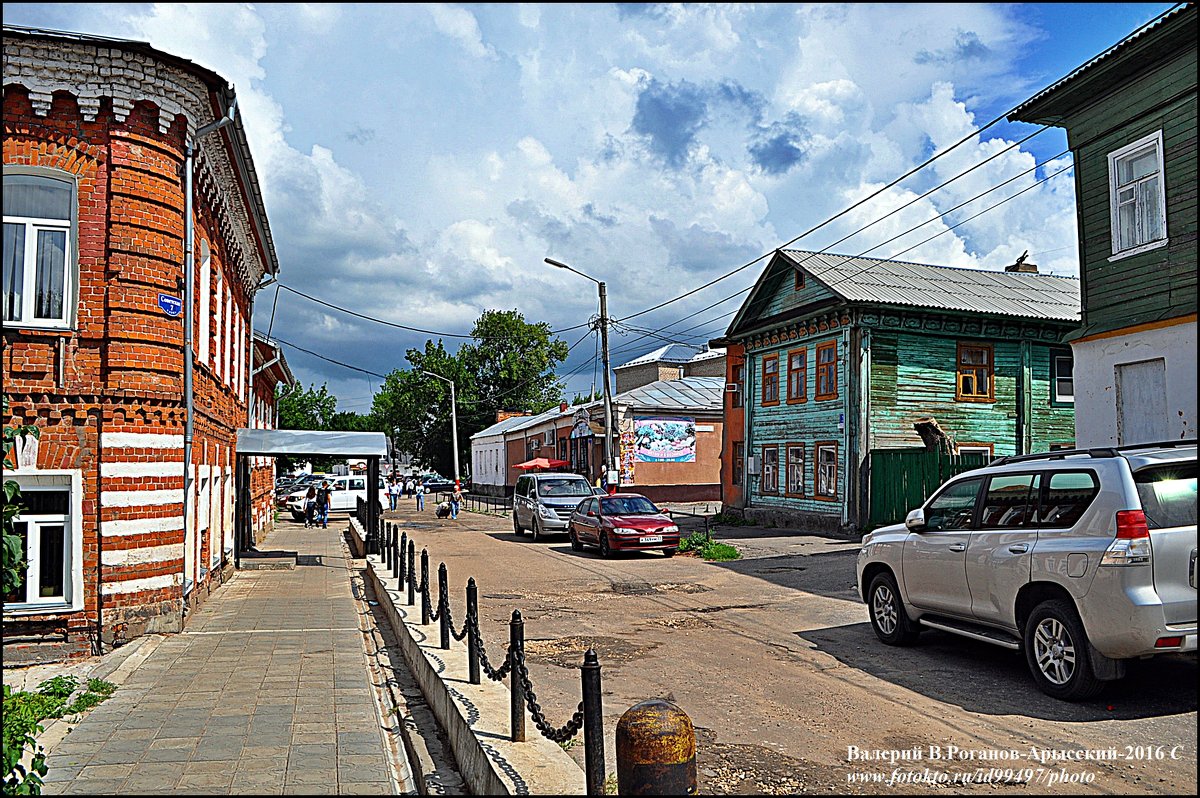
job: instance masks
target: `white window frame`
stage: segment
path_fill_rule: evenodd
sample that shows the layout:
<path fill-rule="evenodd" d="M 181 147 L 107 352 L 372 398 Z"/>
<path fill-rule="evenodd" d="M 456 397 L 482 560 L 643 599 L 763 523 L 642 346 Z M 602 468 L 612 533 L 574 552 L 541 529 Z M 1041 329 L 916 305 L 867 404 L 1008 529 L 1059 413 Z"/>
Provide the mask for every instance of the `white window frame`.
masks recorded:
<path fill-rule="evenodd" d="M 839 469 L 838 454 L 838 446 L 834 443 L 821 443 L 814 446 L 815 480 L 813 495 L 818 498 L 829 499 L 838 499 L 838 473 Z M 824 455 L 831 450 L 833 453 L 832 461 L 827 461 Z M 827 473 L 832 469 L 832 479 Z M 823 488 L 831 488 L 828 492 Z"/>
<path fill-rule="evenodd" d="M 61 519 L 68 542 L 64 547 L 64 554 L 69 560 L 66 570 L 63 599 L 40 601 L 5 603 L 2 608 L 6 615 L 24 615 L 78 612 L 84 609 L 82 501 L 83 495 L 82 470 L 39 470 L 34 472 L 5 471 L 5 479 L 15 481 L 23 493 L 40 489 L 69 490 L 69 514 L 66 518 L 24 515 L 17 519 L 32 524 L 57 524 Z M 29 565 L 35 567 L 35 549 L 40 543 L 40 536 L 27 533 Z"/>
<path fill-rule="evenodd" d="M 1051 351 L 1052 366 L 1051 370 L 1052 378 L 1052 383 L 1051 387 L 1052 397 L 1055 402 L 1065 404 L 1075 404 L 1075 399 L 1074 395 L 1073 358 L 1071 353 Z M 1071 371 L 1072 393 L 1068 396 L 1059 394 L 1059 382 L 1063 379 L 1069 379 L 1062 376 L 1059 370 L 1059 361 L 1065 360 L 1071 364 Z"/>
<path fill-rule="evenodd" d="M 200 248 L 201 260 L 197 292 L 199 299 L 199 329 L 198 352 L 201 363 L 208 363 L 209 351 L 210 323 L 209 319 L 211 298 L 211 250 L 206 239 L 201 239 Z"/>
<path fill-rule="evenodd" d="M 956 447 L 956 454 L 960 455 L 969 454 L 983 454 L 991 457 L 993 454 L 993 446 L 985 444 L 963 444 Z"/>
<path fill-rule="evenodd" d="M 74 329 L 78 303 L 77 289 L 79 268 L 76 255 L 77 245 L 79 192 L 77 177 L 67 172 L 39 167 L 22 167 L 4 166 L 3 177 L 22 175 L 57 181 L 68 185 L 71 191 L 70 220 L 36 218 L 3 215 L 3 223 L 20 224 L 25 227 L 25 231 L 21 320 L 3 320 L 4 326 L 15 329 L 45 329 L 68 330 Z M 33 314 L 35 300 L 37 240 L 39 231 L 64 231 L 66 235 L 63 287 L 63 316 L 57 319 L 34 319 Z"/>
<path fill-rule="evenodd" d="M 1164 152 L 1162 133 L 1161 129 L 1108 154 L 1109 183 L 1110 225 L 1111 248 L 1113 255 L 1109 258 L 1109 262 L 1166 246 L 1169 239 L 1165 185 Z M 1117 180 L 1117 162 L 1126 158 L 1140 150 L 1146 149 L 1150 145 L 1154 146 L 1157 162 L 1159 200 L 1162 211 L 1162 237 L 1124 249 L 1120 249 L 1118 187 Z"/>
<path fill-rule="evenodd" d="M 224 281 L 223 274 L 218 270 L 216 274 L 216 284 L 213 296 L 214 300 L 214 311 L 211 321 L 213 329 L 213 346 L 212 350 L 213 362 L 213 371 L 217 377 L 221 377 L 222 337 L 221 333 L 223 302 L 223 287 Z"/>

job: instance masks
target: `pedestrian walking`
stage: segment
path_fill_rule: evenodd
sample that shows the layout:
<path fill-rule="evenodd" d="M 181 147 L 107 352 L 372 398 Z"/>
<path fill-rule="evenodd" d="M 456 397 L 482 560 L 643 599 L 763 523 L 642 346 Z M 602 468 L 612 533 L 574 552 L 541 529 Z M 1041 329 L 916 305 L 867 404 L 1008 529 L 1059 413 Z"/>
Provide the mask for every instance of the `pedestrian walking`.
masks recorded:
<path fill-rule="evenodd" d="M 322 528 L 327 528 L 327 523 L 330 500 L 330 490 L 328 481 L 324 481 L 321 488 L 316 495 L 316 513 L 321 524 Z"/>
<path fill-rule="evenodd" d="M 401 493 L 401 484 L 400 480 L 394 478 L 388 488 L 388 496 L 391 511 L 396 511 Z"/>
<path fill-rule="evenodd" d="M 405 484 L 406 491 L 406 495 L 410 497 L 414 496 L 415 490 L 415 484 L 412 478 L 408 477 Z"/>
<path fill-rule="evenodd" d="M 423 484 L 422 480 L 418 479 L 414 487 L 414 491 L 416 496 L 416 507 L 417 511 L 424 511 L 424 497 L 426 492 L 426 488 Z"/>
<path fill-rule="evenodd" d="M 451 519 L 456 519 L 462 502 L 462 493 L 461 488 L 456 481 L 450 502 L 451 512 Z"/>
<path fill-rule="evenodd" d="M 305 496 L 304 506 L 305 528 L 310 528 L 314 526 L 316 499 L 316 490 L 315 486 L 309 486 Z"/>

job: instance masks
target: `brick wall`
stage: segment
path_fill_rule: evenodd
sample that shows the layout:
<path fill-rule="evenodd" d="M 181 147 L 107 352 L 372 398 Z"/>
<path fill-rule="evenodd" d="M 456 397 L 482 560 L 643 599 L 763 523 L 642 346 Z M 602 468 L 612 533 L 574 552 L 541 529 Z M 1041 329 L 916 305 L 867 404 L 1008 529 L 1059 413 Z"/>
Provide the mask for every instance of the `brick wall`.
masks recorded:
<path fill-rule="evenodd" d="M 40 615 L 4 614 L 5 661 L 35 661 L 87 654 L 98 632 L 109 643 L 147 632 L 179 631 L 187 613 L 230 574 L 225 552 L 232 538 L 232 470 L 236 428 L 246 421 L 246 399 L 236 380 L 239 355 L 243 379 L 248 367 L 249 274 L 260 275 L 262 259 L 247 264 L 244 229 L 247 216 L 239 186 L 224 182 L 230 160 L 216 141 L 200 161 L 195 220 L 197 254 L 203 240 L 211 252 L 208 291 L 220 280 L 225 294 L 209 303 L 208 318 L 199 318 L 200 301 L 195 302 L 196 324 L 220 330 L 221 342 L 241 340 L 243 351 L 233 350 L 227 368 L 211 334 L 207 351 L 196 356 L 194 466 L 209 480 L 206 501 L 185 501 L 183 471 L 183 324 L 159 309 L 158 294 L 182 296 L 184 204 L 181 169 L 189 120 L 183 113 L 163 116 L 167 101 L 87 100 L 86 109 L 68 91 L 53 92 L 48 107 L 39 107 L 15 73 L 28 66 L 14 53 L 12 74 L 6 41 L 3 165 L 45 169 L 72 176 L 77 185 L 77 222 L 72 247 L 78 269 L 77 295 L 66 300 L 78 309 L 68 330 L 28 330 L 5 324 L 0 360 L 11 413 L 5 423 L 34 423 L 42 431 L 34 466 L 15 470 L 18 475 L 59 468 L 82 475 L 82 512 L 71 532 L 83 537 L 81 611 Z M 174 77 L 194 93 L 199 82 L 186 75 Z M 206 513 L 210 535 L 200 535 L 197 523 Z M 194 536 L 185 542 L 185 504 Z M 170 70 L 159 69 L 159 84 L 170 83 Z M 185 600 L 185 577 L 192 585 Z"/>

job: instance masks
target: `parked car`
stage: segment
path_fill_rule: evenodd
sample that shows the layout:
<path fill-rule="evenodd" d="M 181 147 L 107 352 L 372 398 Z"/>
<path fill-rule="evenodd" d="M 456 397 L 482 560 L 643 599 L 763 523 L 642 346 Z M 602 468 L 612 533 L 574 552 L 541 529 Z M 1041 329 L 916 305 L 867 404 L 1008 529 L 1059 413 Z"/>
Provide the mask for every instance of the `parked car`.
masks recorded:
<path fill-rule="evenodd" d="M 546 472 L 522 475 L 518 478 L 514 491 L 512 516 L 515 534 L 523 535 L 526 529 L 531 529 L 533 541 L 539 541 L 546 533 L 566 533 L 572 513 L 581 500 L 593 495 L 591 485 L 581 476 L 571 473 Z"/>
<path fill-rule="evenodd" d="M 448 479 L 434 472 L 431 472 L 420 476 L 422 483 L 429 493 L 433 493 L 441 491 L 449 492 L 454 490 L 454 483 L 453 479 Z"/>
<path fill-rule="evenodd" d="M 868 605 L 871 623 L 878 638 L 888 645 L 911 645 L 922 629 L 933 628 L 1024 652 L 1035 683 L 1046 694 L 1064 700 L 1080 700 L 1096 694 L 1105 682 L 1123 677 L 1127 659 L 1197 649 L 1197 448 L 1195 440 L 1107 449 L 1075 450 L 1001 458 L 986 467 L 955 476 L 901 523 L 865 535 L 856 566 L 859 592 Z"/>
<path fill-rule="evenodd" d="M 276 506 L 281 509 L 286 509 L 291 495 L 301 489 L 306 490 L 311 485 L 315 484 L 319 485 L 322 480 L 328 478 L 326 474 L 304 474 L 276 490 Z"/>
<path fill-rule="evenodd" d="M 367 498 L 366 477 L 359 475 L 346 475 L 342 476 L 328 476 L 317 480 L 316 486 L 319 490 L 322 482 L 328 481 L 331 489 L 330 500 L 330 512 L 354 512 L 357 508 L 357 498 Z M 295 521 L 304 521 L 304 505 L 309 485 L 305 485 L 287 497 L 287 508 Z M 376 494 L 380 514 L 388 503 L 384 480 L 380 477 Z"/>
<path fill-rule="evenodd" d="M 582 551 L 585 545 L 596 545 L 602 557 L 610 557 L 614 552 L 661 550 L 666 557 L 674 556 L 679 546 L 679 528 L 666 513 L 643 495 L 632 493 L 617 493 L 610 496 L 588 498 L 580 502 L 572 514 L 568 524 L 568 533 L 573 551 Z"/>

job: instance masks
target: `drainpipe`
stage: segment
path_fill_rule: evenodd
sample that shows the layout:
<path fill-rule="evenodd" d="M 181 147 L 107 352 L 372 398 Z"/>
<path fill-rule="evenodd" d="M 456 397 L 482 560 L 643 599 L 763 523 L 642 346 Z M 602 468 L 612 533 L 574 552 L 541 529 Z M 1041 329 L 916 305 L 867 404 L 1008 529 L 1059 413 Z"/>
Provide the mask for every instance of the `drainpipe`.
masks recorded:
<path fill-rule="evenodd" d="M 847 467 L 851 460 L 849 443 L 851 422 L 850 417 L 850 366 L 852 362 L 850 346 L 850 332 L 849 328 L 844 327 L 842 331 L 842 350 L 845 355 L 844 359 L 846 375 L 846 383 L 842 401 L 843 427 L 842 456 Z M 849 522 L 850 468 L 844 469 L 843 478 L 845 488 L 843 492 L 841 525 L 845 527 Z"/>
<path fill-rule="evenodd" d="M 97 442 L 96 447 L 96 601 L 96 636 L 95 655 L 103 655 L 103 620 L 102 567 L 103 545 L 101 512 L 103 491 L 102 478 L 103 450 L 102 434 L 103 426 L 103 406 L 97 408 L 96 423 Z"/>
<path fill-rule="evenodd" d="M 194 421 L 193 342 L 194 332 L 193 307 L 195 286 L 194 263 L 194 229 L 193 194 L 194 157 L 199 140 L 206 135 L 233 123 L 237 103 L 236 96 L 231 103 L 224 117 L 199 128 L 185 146 L 184 203 L 184 222 L 185 284 L 183 301 L 184 319 L 184 388 L 185 410 L 184 461 L 184 514 L 183 522 L 185 546 L 187 539 L 187 528 L 191 522 L 188 504 L 193 487 L 192 470 L 192 451 L 194 435 Z M 185 585 L 189 575 L 184 573 Z M 185 607 L 187 600 L 181 599 Z"/>

